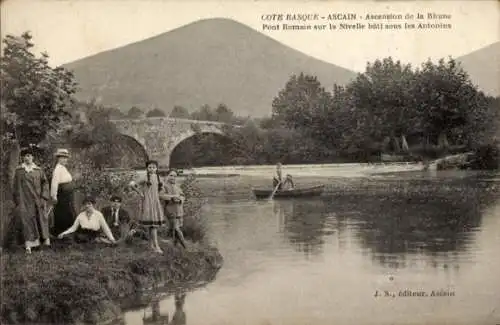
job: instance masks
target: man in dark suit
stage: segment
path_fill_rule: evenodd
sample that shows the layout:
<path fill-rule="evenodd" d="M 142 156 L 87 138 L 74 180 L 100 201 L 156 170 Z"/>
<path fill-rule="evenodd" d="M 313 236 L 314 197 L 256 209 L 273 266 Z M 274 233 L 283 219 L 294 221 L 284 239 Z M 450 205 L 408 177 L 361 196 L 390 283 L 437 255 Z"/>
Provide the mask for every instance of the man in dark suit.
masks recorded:
<path fill-rule="evenodd" d="M 126 240 L 129 235 L 130 231 L 130 214 L 125 209 L 121 207 L 122 200 L 120 196 L 115 195 L 111 197 L 109 206 L 104 207 L 101 211 L 114 236 L 117 240 L 119 242 Z"/>

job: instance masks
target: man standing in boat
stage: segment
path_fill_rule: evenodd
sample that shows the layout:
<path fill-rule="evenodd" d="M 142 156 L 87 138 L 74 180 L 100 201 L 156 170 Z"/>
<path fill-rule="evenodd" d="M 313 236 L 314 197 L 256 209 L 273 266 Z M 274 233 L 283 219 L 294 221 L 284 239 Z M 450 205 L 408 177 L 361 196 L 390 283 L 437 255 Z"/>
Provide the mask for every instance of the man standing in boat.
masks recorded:
<path fill-rule="evenodd" d="M 282 165 L 279 161 L 276 166 L 276 173 L 274 177 L 273 178 L 273 189 L 277 189 L 275 188 L 278 187 L 277 191 L 286 190 L 290 190 L 294 189 L 294 183 L 291 175 L 287 174 L 285 179 L 283 179 L 282 174 Z"/>
<path fill-rule="evenodd" d="M 273 189 L 276 189 L 276 186 L 280 191 L 282 188 L 283 183 L 282 174 L 282 165 L 279 161 L 276 166 L 276 173 L 273 178 Z"/>

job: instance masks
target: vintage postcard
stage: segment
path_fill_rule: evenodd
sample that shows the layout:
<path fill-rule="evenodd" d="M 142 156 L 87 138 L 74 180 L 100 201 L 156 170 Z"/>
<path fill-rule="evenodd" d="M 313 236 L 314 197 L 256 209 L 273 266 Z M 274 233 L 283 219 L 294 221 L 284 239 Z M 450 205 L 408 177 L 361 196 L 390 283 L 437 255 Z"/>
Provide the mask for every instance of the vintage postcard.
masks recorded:
<path fill-rule="evenodd" d="M 7 0 L 1 2 L 1 134 L 2 138 L 1 227 L 1 324 L 48 324 L 331 325 L 420 325 L 500 325 L 500 1 L 271 1 Z"/>

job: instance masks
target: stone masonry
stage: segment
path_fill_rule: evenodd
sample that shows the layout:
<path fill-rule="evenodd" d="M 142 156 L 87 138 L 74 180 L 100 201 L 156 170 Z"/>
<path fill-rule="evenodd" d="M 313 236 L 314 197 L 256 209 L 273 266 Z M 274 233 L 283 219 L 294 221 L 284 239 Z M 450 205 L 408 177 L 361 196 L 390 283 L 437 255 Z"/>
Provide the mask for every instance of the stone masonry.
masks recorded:
<path fill-rule="evenodd" d="M 196 134 L 209 133 L 224 135 L 224 123 L 209 121 L 201 121 L 177 118 L 157 117 L 152 118 L 111 120 L 121 134 L 128 136 L 136 140 L 145 149 L 149 159 L 153 159 L 158 161 L 161 167 L 168 167 L 170 162 L 171 155 L 175 147 L 183 141 Z"/>

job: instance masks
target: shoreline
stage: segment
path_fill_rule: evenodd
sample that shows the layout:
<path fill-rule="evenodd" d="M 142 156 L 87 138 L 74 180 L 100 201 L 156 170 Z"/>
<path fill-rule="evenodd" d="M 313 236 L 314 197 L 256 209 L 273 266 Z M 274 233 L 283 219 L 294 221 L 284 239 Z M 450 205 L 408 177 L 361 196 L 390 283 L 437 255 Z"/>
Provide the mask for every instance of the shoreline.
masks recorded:
<path fill-rule="evenodd" d="M 22 249 L 1 253 L 2 289 L 1 324 L 81 324 L 85 323 L 104 324 L 120 320 L 127 309 L 139 307 L 153 294 L 174 292 L 179 286 L 194 288 L 205 285 L 214 280 L 223 263 L 223 259 L 216 247 L 190 243 L 187 250 L 175 247 L 169 242 L 160 244 L 165 253 L 160 254 L 149 251 L 146 244 L 136 244 L 114 247 L 99 247 L 74 244 L 70 247 L 64 247 L 54 244 L 52 248 L 35 251 L 30 255 L 26 255 Z"/>

